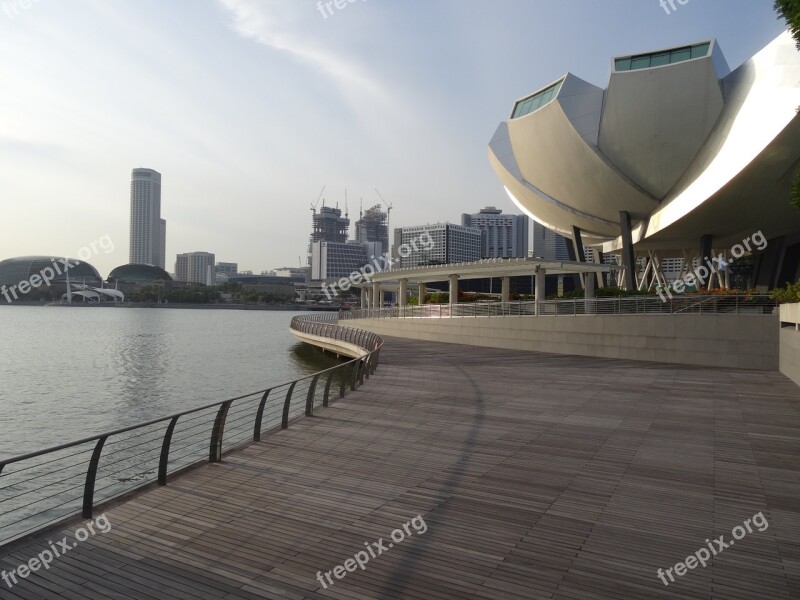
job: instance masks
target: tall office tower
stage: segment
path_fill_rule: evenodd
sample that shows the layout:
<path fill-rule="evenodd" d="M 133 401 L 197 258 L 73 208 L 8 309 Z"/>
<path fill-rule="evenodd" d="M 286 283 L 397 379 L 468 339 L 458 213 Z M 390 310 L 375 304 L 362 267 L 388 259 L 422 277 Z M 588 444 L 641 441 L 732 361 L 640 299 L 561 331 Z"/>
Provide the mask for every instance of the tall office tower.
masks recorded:
<path fill-rule="evenodd" d="M 178 254 L 176 258 L 175 269 L 176 280 L 180 281 L 210 285 L 215 284 L 215 256 L 213 253 L 201 252 L 191 252 L 189 253 Z"/>
<path fill-rule="evenodd" d="M 533 221 L 533 256 L 548 260 L 569 260 L 570 256 L 567 244 L 571 244 L 572 241 L 561 235 L 546 227 L 537 221 Z"/>
<path fill-rule="evenodd" d="M 129 262 L 165 267 L 166 231 L 166 221 L 161 218 L 161 174 L 154 170 L 143 168 L 133 169 L 130 190 L 130 227 Z"/>
<path fill-rule="evenodd" d="M 360 219 L 355 223 L 356 231 L 356 241 L 364 243 L 373 242 L 378 242 L 382 245 L 379 254 L 388 253 L 389 249 L 388 213 L 382 210 L 381 205 L 375 205 L 362 214 Z"/>
<path fill-rule="evenodd" d="M 525 215 L 502 214 L 502 210 L 492 207 L 483 208 L 476 214 L 462 214 L 462 227 L 476 227 L 482 231 L 482 258 L 528 257 L 528 230 L 529 218 Z"/>
<path fill-rule="evenodd" d="M 473 227 L 467 227 L 450 223 L 436 223 L 438 224 L 396 228 L 394 232 L 393 262 L 394 268 L 401 268 L 477 261 L 481 259 L 481 247 L 482 233 L 480 229 Z M 406 256 L 402 256 L 400 250 L 402 246 L 406 246 Z M 427 244 L 421 244 L 422 239 L 427 239 Z"/>

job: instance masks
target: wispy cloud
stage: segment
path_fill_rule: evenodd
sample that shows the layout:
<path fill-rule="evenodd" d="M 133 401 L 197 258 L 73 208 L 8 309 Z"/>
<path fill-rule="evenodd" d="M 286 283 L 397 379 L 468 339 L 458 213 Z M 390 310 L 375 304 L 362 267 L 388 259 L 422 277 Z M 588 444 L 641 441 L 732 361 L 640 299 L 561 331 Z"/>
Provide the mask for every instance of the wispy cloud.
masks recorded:
<path fill-rule="evenodd" d="M 233 14 L 233 30 L 244 38 L 253 40 L 265 46 L 291 55 L 328 76 L 346 97 L 369 95 L 371 101 L 389 102 L 391 95 L 382 83 L 365 72 L 362 66 L 352 59 L 336 53 L 296 34 L 292 30 L 296 21 L 300 20 L 295 8 L 297 4 L 279 0 L 218 0 L 219 4 Z M 309 19 L 319 15 L 315 12 L 309 11 Z"/>

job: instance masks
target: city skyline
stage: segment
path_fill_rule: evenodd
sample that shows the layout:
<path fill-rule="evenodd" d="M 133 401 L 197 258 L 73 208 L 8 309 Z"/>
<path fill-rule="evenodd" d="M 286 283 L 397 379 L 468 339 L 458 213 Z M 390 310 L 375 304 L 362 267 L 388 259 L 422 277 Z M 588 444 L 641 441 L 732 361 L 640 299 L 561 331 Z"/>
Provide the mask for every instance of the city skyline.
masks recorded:
<path fill-rule="evenodd" d="M 166 256 L 204 247 L 252 272 L 306 263 L 310 207 L 324 184 L 326 205 L 345 208 L 345 188 L 351 217 L 380 202 L 375 187 L 394 206 L 391 228 L 422 222 L 456 221 L 463 211 L 493 205 L 507 213 L 516 212 L 486 160 L 486 143 L 498 121 L 509 117 L 509 98 L 521 98 L 570 70 L 595 85 L 606 86 L 611 66 L 597 58 L 718 38 L 733 69 L 784 29 L 769 0 L 728 2 L 723 9 L 698 0 L 667 16 L 655 1 L 619 0 L 593 5 L 577 1 L 553 6 L 513 0 L 465 8 L 453 2 L 359 3 L 324 20 L 314 4 L 247 0 L 204 1 L 189 9 L 150 1 L 97 3 L 76 0 L 69 3 L 38 2 L 12 16 L 0 14 L 0 46 L 16 59 L 0 64 L 0 75 L 14 93 L 0 118 L 0 175 L 4 182 L 4 221 L 30 225 L 6 229 L 0 239 L 0 258 L 47 253 L 72 254 L 89 241 L 108 234 L 115 241 L 116 252 L 92 262 L 104 274 L 127 261 L 129 195 L 123 192 L 133 166 L 153 167 L 165 177 L 163 217 L 170 221 Z"/>

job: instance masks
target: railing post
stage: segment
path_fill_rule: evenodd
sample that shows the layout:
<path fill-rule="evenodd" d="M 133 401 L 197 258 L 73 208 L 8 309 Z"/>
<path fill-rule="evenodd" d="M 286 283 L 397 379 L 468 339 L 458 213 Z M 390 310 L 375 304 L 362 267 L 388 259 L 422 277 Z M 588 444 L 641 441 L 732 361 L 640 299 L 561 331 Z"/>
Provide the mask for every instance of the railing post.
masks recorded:
<path fill-rule="evenodd" d="M 167 486 L 167 476 L 169 453 L 171 441 L 179 416 L 176 416 L 172 418 L 164 436 L 159 463 L 158 478 L 158 486 Z"/>
<path fill-rule="evenodd" d="M 97 471 L 102 450 L 108 436 L 102 436 L 97 442 L 94 449 L 87 472 L 84 491 L 82 515 L 83 518 L 92 518 L 93 514 L 93 503 L 94 493 Z"/>
<path fill-rule="evenodd" d="M 345 396 L 347 384 L 348 367 L 345 363 L 345 365 L 336 370 L 340 373 L 340 383 L 339 398 L 344 398 Z"/>
<path fill-rule="evenodd" d="M 254 437 L 253 435 L 254 442 L 259 442 L 261 439 L 261 429 L 262 425 L 263 415 L 268 397 L 272 389 L 267 389 L 263 395 L 258 408 L 254 428 Z"/>
<path fill-rule="evenodd" d="M 358 385 L 363 386 L 365 377 L 367 370 L 367 366 L 366 361 L 362 359 L 359 362 L 360 381 Z"/>
<path fill-rule="evenodd" d="M 283 412 L 282 417 L 282 429 L 288 429 L 288 423 L 290 404 L 293 391 L 298 381 L 294 381 L 287 392 L 284 404 Z"/>
<path fill-rule="evenodd" d="M 330 373 L 327 380 L 324 392 L 323 401 L 323 407 L 329 407 L 329 396 L 330 390 L 336 371 L 334 368 Z"/>
<path fill-rule="evenodd" d="M 353 363 L 350 386 L 352 391 L 356 390 L 357 386 L 360 364 L 360 360 L 355 360 Z"/>
<path fill-rule="evenodd" d="M 309 388 L 306 403 L 305 416 L 309 417 L 313 415 L 313 408 L 314 396 L 316 391 L 316 387 L 320 376 L 317 374 L 313 379 Z"/>
<path fill-rule="evenodd" d="M 222 453 L 222 444 L 224 432 L 228 411 L 233 401 L 229 400 L 221 404 L 214 422 L 210 443 L 209 454 L 209 462 L 214 463 L 221 461 Z"/>

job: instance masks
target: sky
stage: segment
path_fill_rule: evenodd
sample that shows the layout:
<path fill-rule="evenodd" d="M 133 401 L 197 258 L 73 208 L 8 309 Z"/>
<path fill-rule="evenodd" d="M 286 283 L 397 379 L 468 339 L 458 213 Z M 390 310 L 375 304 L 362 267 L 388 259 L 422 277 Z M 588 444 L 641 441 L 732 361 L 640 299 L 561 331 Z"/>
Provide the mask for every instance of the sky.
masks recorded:
<path fill-rule="evenodd" d="M 278 267 L 305 265 L 312 207 L 325 185 L 324 204 L 348 209 L 351 221 L 382 198 L 393 205 L 390 227 L 460 220 L 460 215 L 490 205 L 517 213 L 488 163 L 487 145 L 499 123 L 509 117 L 514 101 L 569 73 L 605 88 L 613 57 L 717 38 L 731 68 L 737 67 L 784 30 L 769 0 L 690 0 L 671 9 L 651 0 L 339 0 L 341 9 L 311 0 L 0 0 L 0 259 L 37 254 L 76 256 L 96 242 L 90 261 L 105 278 L 114 267 L 128 262 L 130 172 L 140 166 L 162 173 L 162 217 L 167 220 L 167 271 L 173 271 L 176 253 L 206 251 L 256 273 Z"/>

